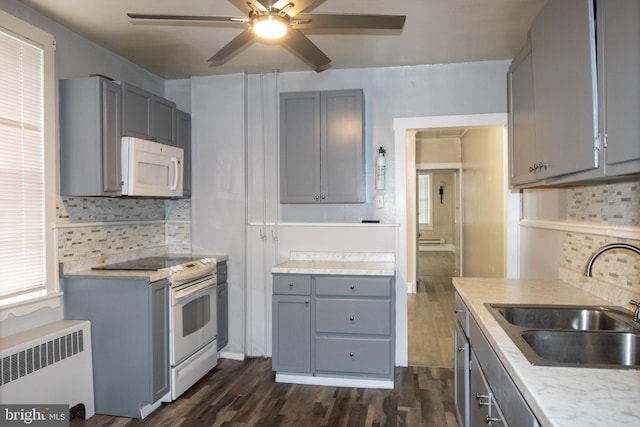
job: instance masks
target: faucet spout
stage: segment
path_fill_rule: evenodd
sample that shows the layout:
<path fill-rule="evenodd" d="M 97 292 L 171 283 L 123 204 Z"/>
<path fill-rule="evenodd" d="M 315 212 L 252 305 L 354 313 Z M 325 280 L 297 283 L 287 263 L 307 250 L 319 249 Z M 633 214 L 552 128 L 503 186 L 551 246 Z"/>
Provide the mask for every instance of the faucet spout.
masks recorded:
<path fill-rule="evenodd" d="M 610 250 L 615 249 L 624 249 L 631 250 L 640 256 L 640 248 L 636 246 L 630 244 L 624 243 L 611 243 L 603 246 L 594 252 L 590 258 L 587 264 L 585 271 L 585 277 L 592 277 L 592 266 L 595 260 L 603 253 Z"/>

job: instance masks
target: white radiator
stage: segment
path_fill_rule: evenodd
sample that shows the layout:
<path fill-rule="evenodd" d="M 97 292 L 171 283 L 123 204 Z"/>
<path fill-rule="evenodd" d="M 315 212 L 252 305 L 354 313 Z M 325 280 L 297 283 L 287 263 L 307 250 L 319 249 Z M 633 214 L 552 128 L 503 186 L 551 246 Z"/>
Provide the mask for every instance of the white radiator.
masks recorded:
<path fill-rule="evenodd" d="M 91 342 L 90 322 L 82 320 L 62 320 L 0 339 L 0 401 L 4 404 L 68 404 L 70 408 L 80 404 L 84 405 L 86 418 L 93 416 L 95 412 L 94 405 Z"/>

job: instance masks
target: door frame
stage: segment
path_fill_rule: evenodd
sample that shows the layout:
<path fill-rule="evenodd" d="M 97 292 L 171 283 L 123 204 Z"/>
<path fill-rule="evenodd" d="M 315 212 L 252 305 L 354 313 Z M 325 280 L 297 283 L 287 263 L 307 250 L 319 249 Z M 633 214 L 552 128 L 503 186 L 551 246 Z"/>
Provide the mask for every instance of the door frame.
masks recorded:
<path fill-rule="evenodd" d="M 414 197 L 408 194 L 407 182 L 415 181 L 415 132 L 420 129 L 451 127 L 505 126 L 505 136 L 508 117 L 508 113 L 493 113 L 483 114 L 397 118 L 393 120 L 394 136 L 395 191 L 395 212 L 398 225 L 398 242 L 396 276 L 396 362 L 397 366 L 408 366 L 408 315 L 407 311 L 408 269 L 408 204 Z M 518 221 L 520 217 L 520 204 L 510 196 L 507 203 L 507 240 L 506 245 L 507 263 L 507 277 L 517 277 L 519 252 L 518 237 L 518 227 L 511 227 L 513 221 Z M 505 165 L 504 172 L 508 177 L 508 156 L 504 155 Z M 505 138 L 504 151 L 508 152 Z M 509 193 L 506 187 L 505 192 Z"/>

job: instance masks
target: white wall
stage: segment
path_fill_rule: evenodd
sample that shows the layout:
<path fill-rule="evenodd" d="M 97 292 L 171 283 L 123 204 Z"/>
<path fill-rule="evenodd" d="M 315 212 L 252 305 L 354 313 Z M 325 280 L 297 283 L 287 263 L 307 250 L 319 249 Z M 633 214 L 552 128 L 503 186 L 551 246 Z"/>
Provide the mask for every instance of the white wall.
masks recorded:
<path fill-rule="evenodd" d="M 361 232 L 360 218 L 377 218 L 384 224 L 406 223 L 406 209 L 397 210 L 396 204 L 406 206 L 404 182 L 398 194 L 395 174 L 394 119 L 404 117 L 506 112 L 506 92 L 505 77 L 509 61 L 492 61 L 478 63 L 348 70 L 329 70 L 322 73 L 308 72 L 244 76 L 240 75 L 192 78 L 191 83 L 191 106 L 193 129 L 193 249 L 230 253 L 230 336 L 229 353 L 258 355 L 269 354 L 270 318 L 268 299 L 270 291 L 270 266 L 282 260 L 290 249 L 313 251 L 331 241 L 331 249 L 337 251 L 354 250 L 353 234 Z M 367 203 L 361 205 L 301 206 L 282 206 L 278 204 L 277 125 L 277 96 L 278 92 L 340 89 L 363 88 L 365 95 L 365 140 L 367 188 Z M 373 163 L 378 145 L 387 148 L 387 172 L 384 209 L 376 209 L 373 204 Z M 398 320 L 397 362 L 406 365 L 406 279 L 403 275 L 397 282 Z M 370 251 L 384 251 L 391 247 L 399 255 L 398 243 L 390 238 L 384 242 L 365 246 Z M 321 234 L 301 232 L 308 228 L 300 222 L 326 222 Z M 283 235 L 284 226 L 277 224 L 283 220 L 296 223 L 296 233 Z M 242 336 L 244 320 L 248 318 L 247 337 Z M 243 188 L 246 192 L 246 200 L 239 200 Z M 333 227 L 328 223 L 342 223 L 341 227 Z"/>

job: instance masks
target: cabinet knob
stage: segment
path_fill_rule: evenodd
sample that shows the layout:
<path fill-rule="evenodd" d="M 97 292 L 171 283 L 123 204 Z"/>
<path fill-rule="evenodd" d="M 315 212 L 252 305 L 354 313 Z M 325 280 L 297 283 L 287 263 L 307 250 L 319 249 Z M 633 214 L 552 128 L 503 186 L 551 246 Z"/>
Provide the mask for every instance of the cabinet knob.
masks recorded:
<path fill-rule="evenodd" d="M 459 347 L 456 349 L 460 352 L 463 352 L 465 349 L 465 347 L 463 346 Z"/>
<path fill-rule="evenodd" d="M 355 285 L 353 284 L 352 284 L 348 287 L 352 290 L 355 289 Z"/>
<path fill-rule="evenodd" d="M 289 285 L 290 288 L 294 287 L 293 286 L 293 282 L 290 282 Z"/>
<path fill-rule="evenodd" d="M 305 300 L 305 304 L 309 304 L 309 300 L 307 300 L 309 299 Z"/>
<path fill-rule="evenodd" d="M 325 194 L 324 196 L 323 194 L 321 197 L 322 200 L 325 200 L 326 198 Z"/>
<path fill-rule="evenodd" d="M 350 317 L 349 315 L 349 320 L 352 321 L 356 318 L 352 315 Z"/>
<path fill-rule="evenodd" d="M 320 199 L 319 195 L 315 195 L 315 199 L 318 200 Z"/>
<path fill-rule="evenodd" d="M 354 353 L 353 352 L 349 352 L 349 356 L 352 357 L 354 357 Z"/>
<path fill-rule="evenodd" d="M 465 310 L 464 309 L 456 308 L 454 312 L 456 314 L 460 314 L 465 313 Z"/>

